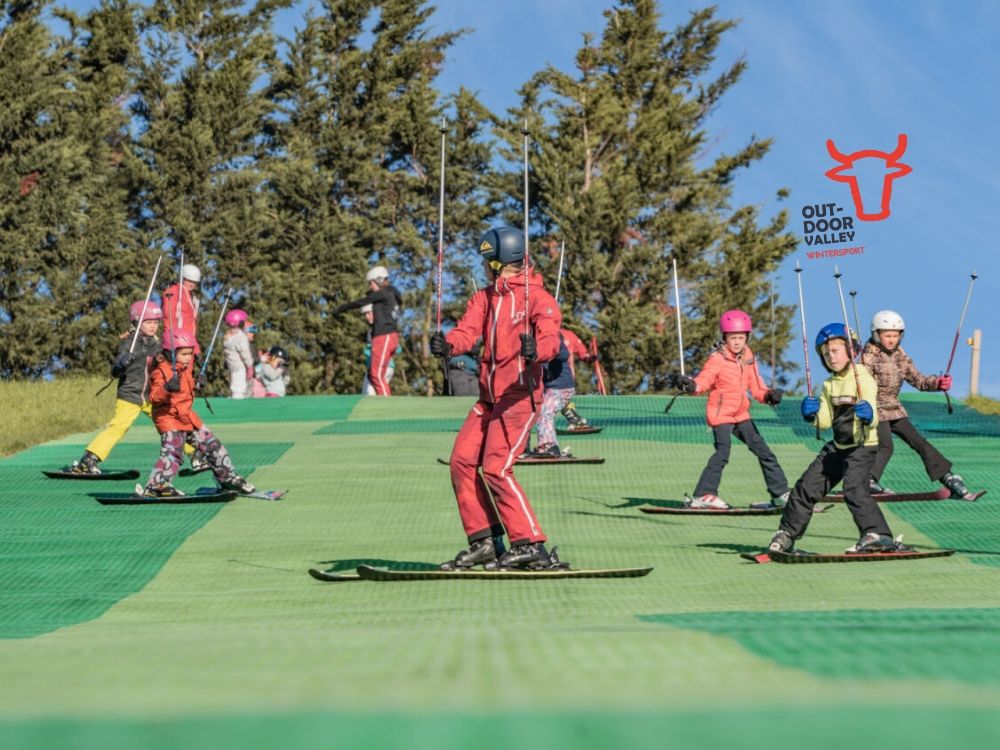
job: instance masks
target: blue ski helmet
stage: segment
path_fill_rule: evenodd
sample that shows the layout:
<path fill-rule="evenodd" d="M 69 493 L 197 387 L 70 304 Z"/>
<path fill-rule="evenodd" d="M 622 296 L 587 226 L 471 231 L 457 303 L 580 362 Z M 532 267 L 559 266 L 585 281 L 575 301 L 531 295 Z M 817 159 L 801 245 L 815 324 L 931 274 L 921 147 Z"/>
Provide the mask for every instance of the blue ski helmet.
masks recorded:
<path fill-rule="evenodd" d="M 523 232 L 510 226 L 501 226 L 489 230 L 482 235 L 479 247 L 480 257 L 487 261 L 496 261 L 500 266 L 523 261 L 525 257 L 525 246 Z"/>
<path fill-rule="evenodd" d="M 840 339 L 847 343 L 848 339 L 846 326 L 843 323 L 835 322 L 826 325 L 821 328 L 816 337 L 815 344 L 815 348 L 818 355 L 823 366 L 828 372 L 832 372 L 826 363 L 822 350 L 823 345 L 827 344 L 831 339 Z M 853 353 L 857 356 L 860 352 L 860 343 L 852 331 L 850 342 L 850 346 L 853 347 Z"/>

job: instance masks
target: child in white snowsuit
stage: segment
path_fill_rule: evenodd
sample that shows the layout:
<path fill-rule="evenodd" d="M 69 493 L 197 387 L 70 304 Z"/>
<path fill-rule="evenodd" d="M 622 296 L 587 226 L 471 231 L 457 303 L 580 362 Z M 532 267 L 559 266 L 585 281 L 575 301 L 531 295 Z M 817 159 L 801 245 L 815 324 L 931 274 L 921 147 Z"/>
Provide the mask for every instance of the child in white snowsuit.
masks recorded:
<path fill-rule="evenodd" d="M 228 312 L 225 317 L 225 322 L 228 327 L 224 335 L 223 347 L 224 357 L 230 376 L 230 383 L 231 399 L 243 399 L 251 396 L 250 385 L 254 377 L 254 359 L 250 340 L 244 328 L 247 321 L 247 313 L 240 309 L 235 309 Z"/>

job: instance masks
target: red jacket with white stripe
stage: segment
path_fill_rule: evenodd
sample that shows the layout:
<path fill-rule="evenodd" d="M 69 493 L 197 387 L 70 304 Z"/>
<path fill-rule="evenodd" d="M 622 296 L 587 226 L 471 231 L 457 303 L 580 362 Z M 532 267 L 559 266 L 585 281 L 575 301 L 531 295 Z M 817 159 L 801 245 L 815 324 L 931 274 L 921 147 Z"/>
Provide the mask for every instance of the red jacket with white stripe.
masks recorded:
<path fill-rule="evenodd" d="M 502 396 L 519 393 L 528 396 L 528 391 L 521 352 L 520 334 L 525 333 L 525 278 L 523 272 L 512 276 L 498 277 L 493 284 L 475 293 L 470 299 L 465 312 L 455 328 L 445 335 L 455 354 L 470 352 L 480 338 L 485 342 L 480 373 L 480 400 L 495 404 Z M 540 401 L 543 389 L 541 365 L 559 354 L 561 314 L 555 299 L 542 287 L 542 278 L 531 270 L 528 279 L 528 315 L 531 331 L 537 343 L 537 357 L 530 369 L 536 400 Z"/>
<path fill-rule="evenodd" d="M 706 408 L 706 421 L 713 427 L 723 424 L 735 424 L 750 419 L 748 390 L 755 400 L 763 402 L 768 389 L 760 376 L 754 356 L 748 346 L 737 358 L 723 345 L 709 356 L 701 372 L 694 378 L 697 388 L 694 395 L 710 391 Z"/>

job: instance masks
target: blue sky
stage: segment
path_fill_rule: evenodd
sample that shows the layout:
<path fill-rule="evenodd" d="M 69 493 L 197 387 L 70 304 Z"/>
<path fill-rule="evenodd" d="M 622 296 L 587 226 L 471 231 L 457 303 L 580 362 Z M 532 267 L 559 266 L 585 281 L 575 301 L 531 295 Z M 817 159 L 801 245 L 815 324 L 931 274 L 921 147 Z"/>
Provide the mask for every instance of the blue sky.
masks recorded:
<path fill-rule="evenodd" d="M 864 149 L 891 151 L 900 132 L 909 138 L 903 161 L 913 172 L 893 182 L 891 216 L 882 222 L 855 222 L 857 235 L 847 246 L 865 246 L 864 254 L 809 260 L 805 243 L 780 269 L 775 285 L 783 303 L 797 302 L 794 262 L 802 262 L 809 339 L 821 325 L 841 318 L 833 265 L 840 267 L 846 292 L 855 288 L 864 332 L 875 310 L 893 308 L 908 321 L 904 347 L 925 374 L 944 370 L 973 269 L 979 273 L 952 370 L 959 396 L 968 390 L 970 350 L 965 341 L 976 327 L 984 332 L 980 392 L 1000 398 L 1000 330 L 994 322 L 1000 291 L 1000 259 L 995 245 L 1000 223 L 993 201 L 1000 197 L 1000 158 L 995 135 L 1000 116 L 996 85 L 1000 78 L 1000 3 L 990 1 L 814 0 L 717 0 L 719 17 L 742 19 L 718 50 L 719 70 L 744 55 L 750 69 L 724 99 L 708 123 L 714 153 L 736 150 L 753 134 L 777 141 L 770 154 L 736 181 L 734 202 L 759 204 L 767 216 L 783 205 L 792 212 L 792 229 L 802 235 L 801 206 L 832 202 L 853 214 L 848 186 L 828 180 L 823 173 L 835 165 L 824 145 L 830 137 L 844 154 Z M 434 30 L 471 29 L 450 51 L 439 85 L 448 94 L 463 85 L 477 92 L 486 105 L 500 112 L 515 104 L 517 87 L 548 63 L 569 71 L 584 32 L 600 35 L 611 0 L 438 0 L 432 22 Z M 663 28 L 673 28 L 703 3 L 660 1 Z M 290 35 L 307 2 L 279 15 L 279 32 Z M 774 195 L 783 186 L 791 189 L 791 197 L 780 205 Z M 69 4 L 85 8 L 93 3 L 78 0 Z"/>

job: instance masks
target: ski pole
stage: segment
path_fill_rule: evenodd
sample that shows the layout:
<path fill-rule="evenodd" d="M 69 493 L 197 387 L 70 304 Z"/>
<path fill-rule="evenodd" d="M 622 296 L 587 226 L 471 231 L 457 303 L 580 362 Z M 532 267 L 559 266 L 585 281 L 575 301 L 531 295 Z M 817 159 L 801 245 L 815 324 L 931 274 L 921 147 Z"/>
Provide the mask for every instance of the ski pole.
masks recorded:
<path fill-rule="evenodd" d="M 797 260 L 795 270 L 798 289 L 800 317 L 804 363 L 804 370 L 806 379 L 807 395 L 812 397 L 812 383 L 810 363 L 809 359 L 808 336 L 806 322 L 803 291 L 801 277 L 802 269 Z M 816 439 L 820 440 L 820 431 L 818 423 L 816 425 Z"/>
<path fill-rule="evenodd" d="M 175 304 L 175 320 L 171 320 L 171 351 L 172 377 L 177 377 L 176 358 L 176 343 L 174 339 L 178 325 L 182 326 L 182 306 L 184 253 L 182 248 L 179 254 L 178 279 L 177 290 L 178 288 L 177 298 Z"/>
<path fill-rule="evenodd" d="M 158 257 L 154 270 L 144 301 L 138 325 L 136 327 L 129 350 L 130 355 L 134 352 L 134 348 L 136 344 L 140 329 L 151 295 L 162 262 L 163 256 L 162 251 Z"/>
<path fill-rule="evenodd" d="M 852 305 L 855 324 L 855 331 L 858 336 L 860 343 L 860 320 L 856 301 L 857 291 L 852 289 L 849 293 L 852 299 Z"/>
<path fill-rule="evenodd" d="M 944 374 L 949 375 L 955 354 L 957 345 L 962 327 L 970 301 L 973 287 L 975 281 L 978 277 L 974 269 L 970 277 L 970 282 L 960 318 L 953 342 L 947 366 Z M 953 413 L 953 408 L 949 394 L 946 390 L 945 393 L 948 414 Z"/>
<path fill-rule="evenodd" d="M 233 288 L 229 288 L 224 297 L 222 306 L 208 347 L 199 372 L 199 378 L 205 374 L 210 357 L 225 314 L 229 299 L 233 292 Z M 210 413 L 214 415 L 214 411 L 208 399 L 207 394 L 202 396 Z"/>
<path fill-rule="evenodd" d="M 607 391 L 602 369 L 598 357 L 598 349 L 596 336 L 591 336 L 590 350 L 594 360 L 594 365 L 595 375 L 597 379 L 597 385 L 599 394 L 603 396 L 607 396 Z"/>
<path fill-rule="evenodd" d="M 530 263 L 529 246 L 529 189 L 528 156 L 529 141 L 528 122 L 526 117 L 523 122 L 522 134 L 523 138 L 523 198 L 524 244 L 525 248 L 524 261 L 524 282 L 525 290 L 524 303 L 525 307 L 524 312 L 525 335 L 530 335 L 531 331 L 529 315 L 529 267 Z M 528 387 L 531 406 L 533 414 L 537 411 L 534 396 L 534 384 L 531 369 L 531 363 L 524 361 L 525 369 L 526 383 Z"/>
<path fill-rule="evenodd" d="M 442 117 L 439 129 L 441 139 L 440 154 L 439 203 L 439 221 L 436 291 L 436 332 L 441 334 L 442 328 L 443 271 L 444 219 L 446 152 L 446 135 L 447 131 L 446 118 Z M 447 388 L 448 380 L 448 368 L 447 357 L 441 357 L 443 379 L 442 388 L 443 392 Z"/>
<path fill-rule="evenodd" d="M 676 257 L 672 257 L 672 266 L 676 323 L 678 339 L 680 366 L 681 376 L 685 377 L 684 351 L 682 331 L 680 301 Z M 665 407 L 664 413 L 669 413 L 679 394 L 674 395 Z"/>
<path fill-rule="evenodd" d="M 773 272 L 769 277 L 770 326 L 770 335 L 771 339 L 770 354 L 771 388 L 774 391 L 776 384 L 776 325 L 774 299 L 774 293 Z"/>
<path fill-rule="evenodd" d="M 852 334 L 847 313 L 845 298 L 842 290 L 841 275 L 839 269 L 836 265 L 834 277 L 836 281 L 847 337 L 847 346 L 851 367 L 855 382 L 856 388 L 857 398 L 859 402 L 863 399 L 859 376 L 855 360 L 855 353 Z M 862 425 L 862 443 L 867 439 L 868 429 L 868 425 Z"/>
<path fill-rule="evenodd" d="M 561 241 L 560 254 L 555 292 L 555 300 L 558 305 L 560 293 L 561 279 L 563 270 L 565 251 L 565 240 Z"/>

